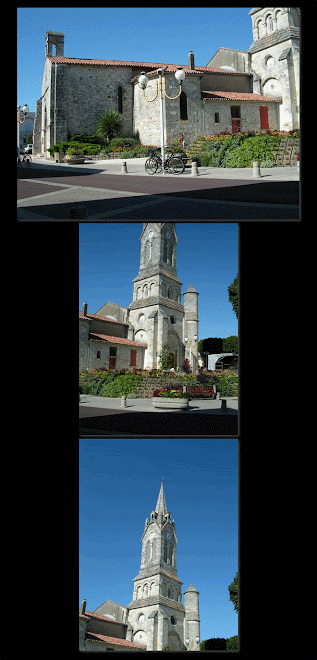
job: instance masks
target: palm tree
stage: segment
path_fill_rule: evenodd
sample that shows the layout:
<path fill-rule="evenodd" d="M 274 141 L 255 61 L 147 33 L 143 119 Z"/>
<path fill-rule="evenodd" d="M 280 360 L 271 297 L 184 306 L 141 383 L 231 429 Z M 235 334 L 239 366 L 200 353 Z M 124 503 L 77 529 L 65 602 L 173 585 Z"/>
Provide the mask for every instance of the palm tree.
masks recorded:
<path fill-rule="evenodd" d="M 119 114 L 114 112 L 115 111 L 111 110 L 104 115 L 99 119 L 96 134 L 101 138 L 104 143 L 109 144 L 111 140 L 115 137 L 121 132 L 123 121 Z"/>

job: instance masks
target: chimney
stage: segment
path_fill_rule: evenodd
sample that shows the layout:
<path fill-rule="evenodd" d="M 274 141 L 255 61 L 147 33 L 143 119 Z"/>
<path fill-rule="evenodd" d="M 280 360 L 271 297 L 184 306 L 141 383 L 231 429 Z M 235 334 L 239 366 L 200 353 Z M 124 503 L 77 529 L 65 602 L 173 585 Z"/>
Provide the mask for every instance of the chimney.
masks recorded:
<path fill-rule="evenodd" d="M 82 311 L 82 315 L 85 317 L 87 313 L 87 302 L 84 302 L 83 304 Z"/>
<path fill-rule="evenodd" d="M 194 56 L 193 51 L 190 51 L 188 56 L 189 68 L 191 70 L 195 70 Z"/>
<path fill-rule="evenodd" d="M 86 604 L 86 599 L 84 599 L 81 604 L 81 614 L 85 614 Z"/>

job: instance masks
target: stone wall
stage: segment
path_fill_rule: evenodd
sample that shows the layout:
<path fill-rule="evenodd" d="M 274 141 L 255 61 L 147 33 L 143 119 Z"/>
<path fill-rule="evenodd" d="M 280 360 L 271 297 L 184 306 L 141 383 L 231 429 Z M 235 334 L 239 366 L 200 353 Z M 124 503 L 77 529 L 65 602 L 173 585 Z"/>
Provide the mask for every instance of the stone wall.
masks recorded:
<path fill-rule="evenodd" d="M 132 136 L 132 87 L 130 83 L 133 70 L 129 67 L 74 65 L 68 64 L 66 79 L 64 85 L 64 91 L 67 101 L 68 133 L 80 133 L 95 134 L 99 118 L 110 110 L 118 113 L 118 87 L 122 86 L 123 98 L 123 125 L 122 136 Z"/>

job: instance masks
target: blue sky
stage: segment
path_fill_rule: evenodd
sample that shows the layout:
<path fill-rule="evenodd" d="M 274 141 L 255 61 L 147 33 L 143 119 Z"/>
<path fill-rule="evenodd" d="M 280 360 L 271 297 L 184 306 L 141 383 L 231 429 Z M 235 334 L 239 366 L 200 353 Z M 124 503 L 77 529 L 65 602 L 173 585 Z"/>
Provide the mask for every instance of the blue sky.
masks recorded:
<path fill-rule="evenodd" d="M 228 286 L 232 283 L 238 272 L 238 225 L 234 223 L 175 223 L 178 240 L 177 253 L 177 275 L 183 283 L 182 294 L 192 282 L 199 295 L 199 339 L 214 337 L 224 338 L 238 334 L 238 321 L 228 299 Z M 79 310 L 85 300 L 88 304 L 88 312 L 95 313 L 108 301 L 127 307 L 133 300 L 133 279 L 139 272 L 142 223 L 81 223 L 79 227 Z"/>
<path fill-rule="evenodd" d="M 120 7 L 116 8 L 100 7 L 96 8 L 58 7 L 19 7 L 18 12 L 18 103 L 23 106 L 27 102 L 30 112 L 35 112 L 36 102 L 42 95 L 41 86 L 45 57 L 45 35 L 47 31 L 59 31 L 65 34 L 64 56 L 79 58 L 159 62 L 183 65 L 188 63 L 188 54 L 191 49 L 194 53 L 197 66 L 205 66 L 220 46 L 244 50 L 248 50 L 252 42 L 251 18 L 248 14 L 251 8 L 232 7 L 226 8 L 143 7 L 139 8 Z"/>
<path fill-rule="evenodd" d="M 107 599 L 126 606 L 131 602 L 133 593 L 133 580 L 139 572 L 142 542 L 145 520 L 156 506 L 162 475 L 167 508 L 175 520 L 177 539 L 177 573 L 183 583 L 182 593 L 192 582 L 200 594 L 201 641 L 213 637 L 227 638 L 238 634 L 238 615 L 229 599 L 228 587 L 238 571 L 238 441 L 229 439 L 185 439 L 133 440 L 120 438 L 120 442 L 106 439 L 79 439 L 80 488 L 80 574 L 79 603 L 86 597 L 88 611 L 93 611 Z"/>

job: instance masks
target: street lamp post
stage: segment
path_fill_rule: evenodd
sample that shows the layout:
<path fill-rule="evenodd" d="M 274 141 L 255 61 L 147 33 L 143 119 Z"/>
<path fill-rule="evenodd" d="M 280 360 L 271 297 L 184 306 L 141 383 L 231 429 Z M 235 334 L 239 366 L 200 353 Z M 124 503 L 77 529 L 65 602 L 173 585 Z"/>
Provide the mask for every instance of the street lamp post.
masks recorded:
<path fill-rule="evenodd" d="M 144 72 L 141 73 L 138 79 L 138 83 L 143 92 L 143 96 L 146 102 L 154 102 L 160 93 L 160 112 L 161 134 L 161 147 L 162 169 L 162 174 L 165 175 L 164 164 L 165 160 L 164 149 L 165 138 L 164 133 L 164 114 L 163 101 L 165 96 L 170 99 L 173 100 L 177 99 L 180 95 L 182 90 L 182 85 L 185 79 L 185 73 L 182 67 L 177 67 L 177 71 L 175 73 L 176 80 L 179 85 L 179 93 L 174 97 L 169 96 L 166 91 L 164 72 L 167 67 L 165 69 L 159 68 L 157 71 L 159 79 L 156 83 L 156 93 L 153 99 L 147 99 L 144 90 L 147 88 L 148 78 Z"/>
<path fill-rule="evenodd" d="M 24 105 L 22 109 L 23 116 L 21 119 L 21 106 L 17 104 L 17 150 L 18 160 L 20 156 L 20 155 L 19 132 L 20 134 L 19 128 L 20 124 L 24 123 L 26 119 L 29 112 L 29 108 L 28 105 Z"/>

